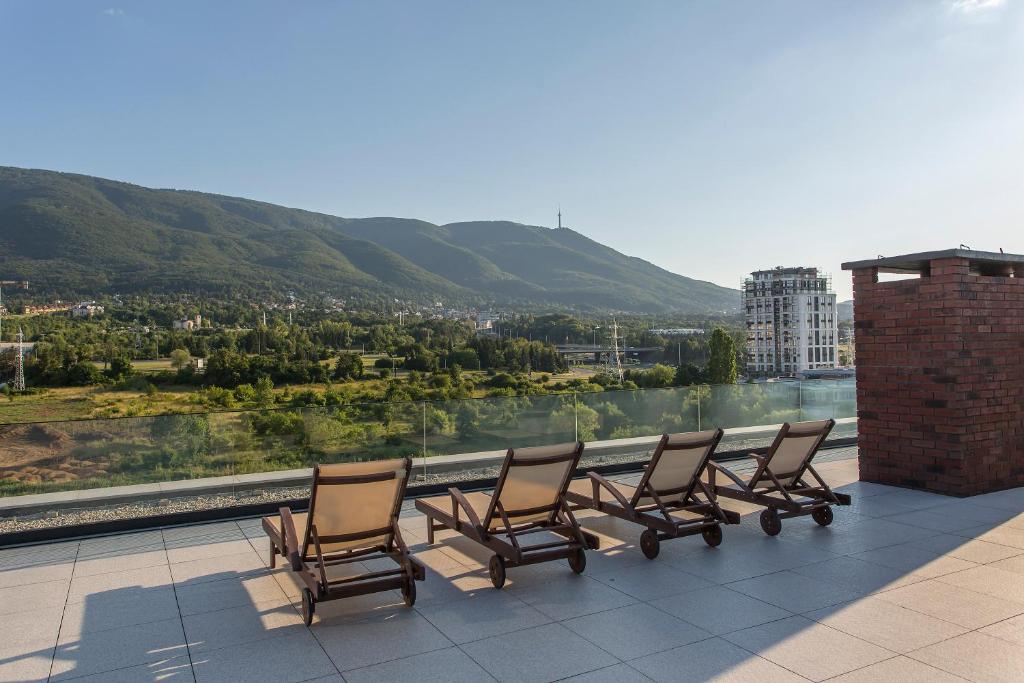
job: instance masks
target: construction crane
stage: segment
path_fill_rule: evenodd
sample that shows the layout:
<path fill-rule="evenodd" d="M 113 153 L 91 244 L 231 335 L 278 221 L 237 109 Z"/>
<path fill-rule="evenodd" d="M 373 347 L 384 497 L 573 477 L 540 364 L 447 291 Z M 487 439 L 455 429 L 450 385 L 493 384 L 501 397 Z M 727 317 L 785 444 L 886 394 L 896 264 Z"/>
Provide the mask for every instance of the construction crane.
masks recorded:
<path fill-rule="evenodd" d="M 2 320 L 5 310 L 3 306 L 2 293 L 2 286 L 13 286 L 19 289 L 27 290 L 29 287 L 29 282 L 25 280 L 0 280 L 0 341 L 2 341 Z"/>

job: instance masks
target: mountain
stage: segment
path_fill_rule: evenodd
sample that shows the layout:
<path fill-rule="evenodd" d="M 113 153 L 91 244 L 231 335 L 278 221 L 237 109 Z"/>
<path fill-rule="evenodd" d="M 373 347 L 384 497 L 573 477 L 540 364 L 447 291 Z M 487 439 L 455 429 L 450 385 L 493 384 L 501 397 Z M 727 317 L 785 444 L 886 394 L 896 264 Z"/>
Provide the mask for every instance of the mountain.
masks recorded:
<path fill-rule="evenodd" d="M 837 303 L 837 319 L 841 322 L 853 322 L 854 316 L 853 299 L 840 302 Z"/>
<path fill-rule="evenodd" d="M 464 303 L 650 312 L 712 313 L 739 309 L 739 292 L 672 273 L 641 259 L 624 255 L 567 228 L 553 229 L 502 221 L 455 223 L 441 226 L 418 220 L 391 218 L 346 219 L 247 199 L 190 191 L 152 189 L 90 176 L 0 166 L 0 274 L 5 279 L 29 279 L 35 292 L 70 297 L 112 293 L 155 292 L 230 295 L 263 294 L 288 290 L 403 297 L 424 301 L 436 299 Z"/>

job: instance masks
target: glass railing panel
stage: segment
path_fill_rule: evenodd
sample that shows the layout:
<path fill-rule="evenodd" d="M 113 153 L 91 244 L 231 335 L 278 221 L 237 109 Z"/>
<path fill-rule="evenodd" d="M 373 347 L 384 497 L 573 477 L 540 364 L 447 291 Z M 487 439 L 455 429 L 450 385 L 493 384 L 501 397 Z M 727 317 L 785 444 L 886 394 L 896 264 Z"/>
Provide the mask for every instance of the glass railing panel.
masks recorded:
<path fill-rule="evenodd" d="M 578 431 L 575 406 L 572 394 L 552 395 L 455 400 L 423 403 L 426 451 L 423 473 L 428 484 L 446 480 L 462 480 L 495 476 L 507 449 L 576 441 Z"/>
<path fill-rule="evenodd" d="M 660 434 L 722 427 L 728 431 L 718 452 L 743 451 L 769 445 L 782 421 L 836 418 L 832 440 L 856 436 L 856 391 L 853 379 L 638 390 L 426 402 L 378 403 L 40 423 L 0 425 L 0 440 L 4 457 L 0 464 L 0 533 L 18 526 L 9 520 L 83 513 L 81 519 L 90 521 L 296 499 L 308 495 L 309 471 L 313 464 L 412 456 L 414 464 L 412 485 L 449 484 L 495 476 L 506 448 L 585 440 L 583 468 L 640 462 L 649 456 Z M 64 496 L 50 508 L 15 509 L 19 497 L 52 492 Z"/>
<path fill-rule="evenodd" d="M 799 398 L 800 390 L 798 382 L 768 382 L 764 383 L 708 386 L 701 387 L 700 402 L 702 428 L 720 427 L 728 431 L 719 446 L 719 452 L 744 451 L 769 445 L 783 422 L 799 422 Z"/>
<path fill-rule="evenodd" d="M 696 431 L 699 427 L 698 387 L 678 387 L 671 388 L 577 394 L 577 407 L 580 438 L 587 443 L 583 459 L 584 465 L 590 467 L 642 460 L 649 457 L 659 437 L 665 433 Z"/>

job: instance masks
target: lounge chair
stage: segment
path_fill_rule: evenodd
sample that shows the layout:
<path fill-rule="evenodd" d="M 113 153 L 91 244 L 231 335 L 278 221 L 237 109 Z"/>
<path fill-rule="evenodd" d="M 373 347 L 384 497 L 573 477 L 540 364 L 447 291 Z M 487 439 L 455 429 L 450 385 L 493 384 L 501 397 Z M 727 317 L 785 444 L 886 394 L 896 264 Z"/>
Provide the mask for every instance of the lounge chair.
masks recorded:
<path fill-rule="evenodd" d="M 566 558 L 572 570 L 578 574 L 583 572 L 586 564 L 585 549 L 598 547 L 598 537 L 581 530 L 565 498 L 565 493 L 583 450 L 583 443 L 573 443 L 508 450 L 493 493 L 474 492 L 465 494 L 456 488 L 449 489 L 449 495 L 416 500 L 416 508 L 426 515 L 428 543 L 433 543 L 435 530 L 451 529 L 481 544 L 495 553 L 489 560 L 489 574 L 493 585 L 499 589 L 505 584 L 506 568 Z M 523 546 L 520 541 L 525 535 L 545 531 L 565 538 Z"/>
<path fill-rule="evenodd" d="M 425 579 L 425 568 L 412 557 L 402 539 L 397 520 L 411 469 L 411 459 L 405 458 L 387 460 L 315 466 L 308 512 L 293 514 L 287 506 L 280 509 L 279 516 L 262 518 L 262 526 L 270 539 L 271 567 L 275 567 L 277 554 L 284 556 L 305 585 L 302 591 L 302 608 L 305 625 L 310 625 L 318 602 L 400 588 L 406 605 L 413 606 L 416 596 L 415 581 Z M 397 568 L 331 577 L 335 570 L 351 563 L 388 557 L 398 564 Z"/>
<path fill-rule="evenodd" d="M 647 527 L 640 536 L 640 546 L 646 558 L 653 559 L 659 554 L 661 540 L 682 537 L 700 533 L 710 547 L 717 547 L 723 539 L 721 524 L 739 524 L 739 514 L 721 509 L 701 478 L 723 433 L 721 429 L 707 431 L 663 435 L 636 486 L 609 481 L 595 472 L 587 472 L 587 478 L 573 481 L 566 495 L 571 504 L 596 510 Z"/>
<path fill-rule="evenodd" d="M 833 521 L 832 505 L 850 505 L 851 496 L 832 491 L 811 465 L 811 461 L 835 424 L 833 419 L 783 425 L 764 457 L 752 453 L 748 456 L 756 461 L 756 468 L 752 476 L 745 481 L 721 464 L 711 463 L 709 470 L 709 482 L 715 495 L 747 502 L 766 507 L 760 516 L 760 524 L 766 535 L 775 536 L 781 531 L 781 519 L 809 515 L 820 525 L 827 526 Z M 731 484 L 719 485 L 716 480 L 717 472 L 731 480 Z M 818 485 L 808 484 L 805 477 L 809 473 Z"/>

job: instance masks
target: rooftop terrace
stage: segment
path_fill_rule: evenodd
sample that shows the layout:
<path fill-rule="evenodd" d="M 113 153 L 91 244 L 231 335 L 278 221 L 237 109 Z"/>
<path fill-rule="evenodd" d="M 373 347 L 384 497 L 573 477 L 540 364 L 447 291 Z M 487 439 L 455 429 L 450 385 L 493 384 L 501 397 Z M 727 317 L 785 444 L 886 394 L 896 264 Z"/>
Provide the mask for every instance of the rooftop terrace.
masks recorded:
<path fill-rule="evenodd" d="M 602 549 L 589 552 L 587 572 L 577 577 L 561 562 L 510 569 L 504 590 L 491 588 L 481 547 L 442 531 L 435 546 L 426 546 L 423 518 L 407 503 L 400 522 L 407 541 L 429 570 L 414 608 L 406 608 L 396 592 L 320 604 L 311 629 L 303 625 L 297 608 L 299 589 L 287 568 L 268 569 L 267 542 L 255 518 L 0 550 L 0 680 L 165 681 L 467 681 L 822 680 L 1024 680 L 1024 488 L 962 499 L 859 482 L 854 448 L 822 452 L 818 469 L 833 485 L 855 497 L 853 506 L 835 508 L 835 523 L 823 529 L 807 518 L 785 520 L 779 537 L 764 536 L 753 511 L 732 500 L 729 505 L 746 513 L 741 525 L 726 527 L 723 545 L 711 550 L 697 536 L 664 542 L 658 559 L 645 560 L 638 547 L 639 527 L 594 513 L 579 513 L 584 526 L 602 537 Z"/>

